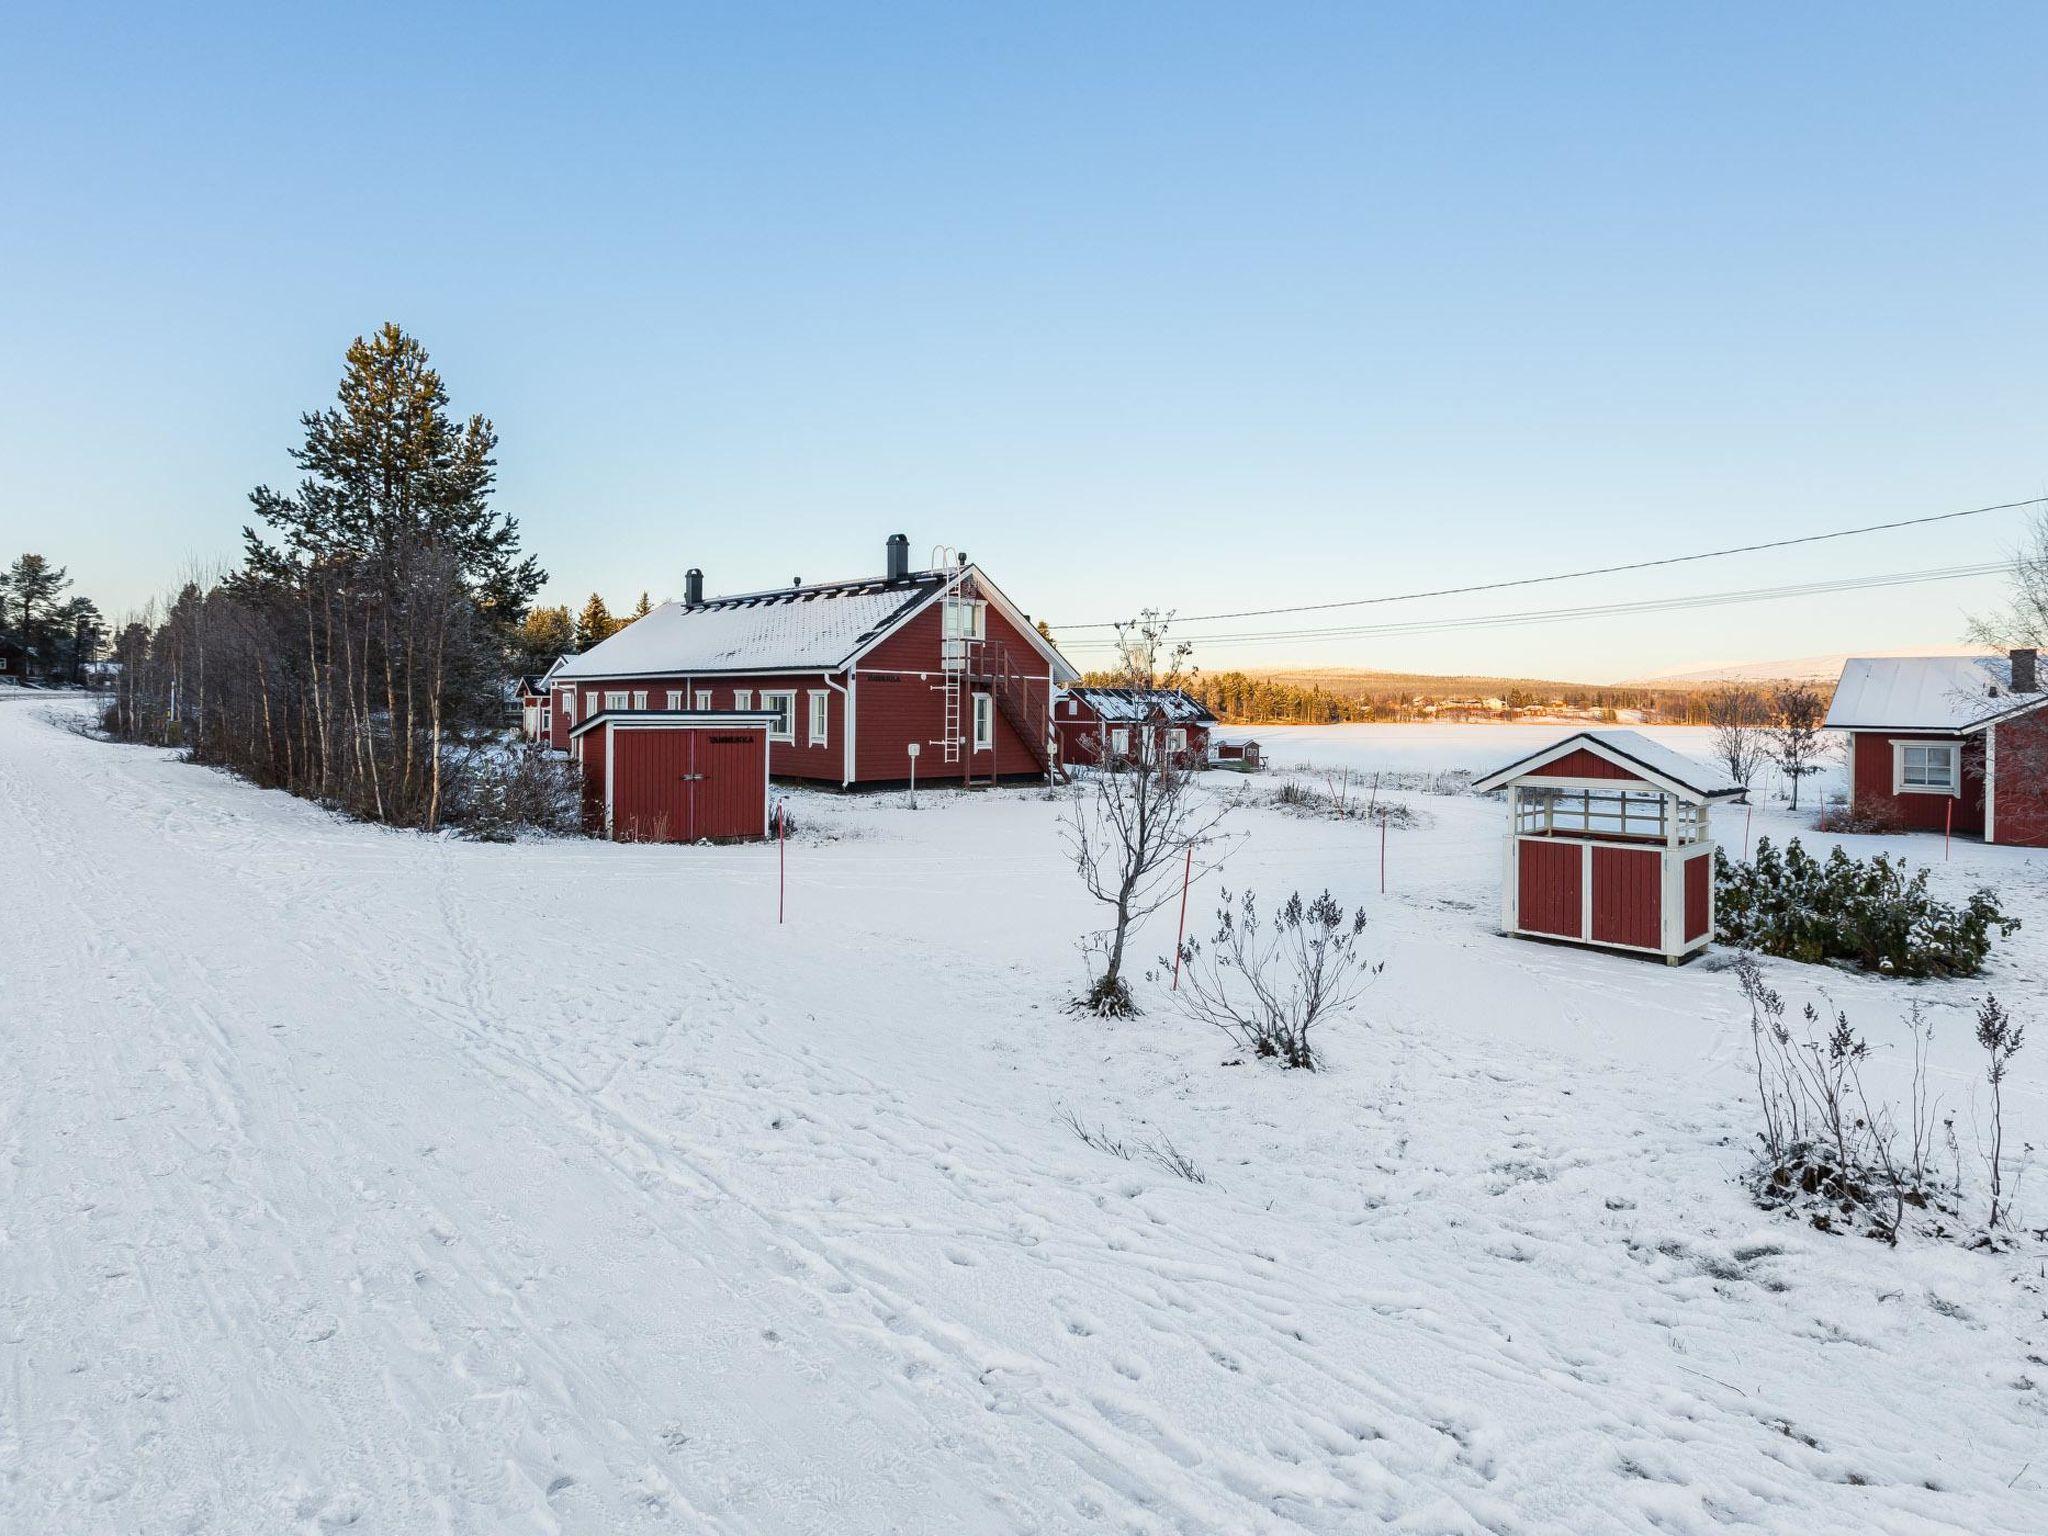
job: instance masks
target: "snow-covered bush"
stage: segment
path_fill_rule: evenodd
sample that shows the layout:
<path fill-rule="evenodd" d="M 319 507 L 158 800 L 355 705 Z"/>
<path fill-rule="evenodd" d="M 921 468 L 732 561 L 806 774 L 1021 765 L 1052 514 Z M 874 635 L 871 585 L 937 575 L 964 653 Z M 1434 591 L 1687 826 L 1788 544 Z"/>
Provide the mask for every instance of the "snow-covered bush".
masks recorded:
<path fill-rule="evenodd" d="M 1360 949 L 1367 918 L 1362 908 L 1350 916 L 1327 890 L 1310 902 L 1295 891 L 1269 923 L 1260 917 L 1254 896 L 1246 891 L 1234 901 L 1227 890 L 1221 893 L 1216 934 L 1207 946 L 1197 939 L 1186 940 L 1179 953 L 1185 986 L 1180 995 L 1189 1015 L 1223 1030 L 1242 1048 L 1290 1067 L 1314 1070 L 1318 1063 L 1312 1032 L 1321 1021 L 1349 1006 L 1385 963 L 1368 961 Z"/>
<path fill-rule="evenodd" d="M 1905 977 L 1954 977 L 1980 974 L 1994 935 L 2008 937 L 2021 926 L 2018 919 L 2005 916 L 1993 891 L 1981 887 L 1960 907 L 1939 901 L 1928 893 L 1928 869 L 1908 874 L 1905 864 L 1880 854 L 1866 860 L 1853 859 L 1837 846 L 1824 861 L 1814 859 L 1795 837 L 1781 853 L 1764 837 L 1751 862 L 1732 861 L 1716 850 L 1717 924 L 1721 939 L 1730 944 L 1808 963 L 1849 962 L 1869 971 Z"/>
<path fill-rule="evenodd" d="M 445 770 L 447 788 L 444 821 L 469 836 L 488 841 L 507 841 L 525 831 L 567 834 L 578 831 L 581 823 L 581 778 L 576 765 L 534 748 L 505 752 L 480 752 L 465 754 Z"/>
<path fill-rule="evenodd" d="M 1369 784 L 1345 775 L 1329 774 L 1317 782 L 1299 776 L 1283 781 L 1273 798 L 1275 806 L 1296 815 L 1325 819 L 1368 821 L 1405 829 L 1422 825 L 1422 817 L 1405 803 L 1381 799 L 1377 780 Z"/>

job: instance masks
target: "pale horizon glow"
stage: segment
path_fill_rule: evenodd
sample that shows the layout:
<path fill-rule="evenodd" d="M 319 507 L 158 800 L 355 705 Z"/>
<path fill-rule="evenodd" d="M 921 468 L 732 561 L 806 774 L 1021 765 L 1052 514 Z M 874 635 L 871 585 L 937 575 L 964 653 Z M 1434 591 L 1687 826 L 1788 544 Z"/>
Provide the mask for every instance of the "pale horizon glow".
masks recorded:
<path fill-rule="evenodd" d="M 716 593 L 879 572 L 887 534 L 962 548 L 1054 632 L 1155 606 L 1196 614 L 1321 603 L 1710 549 L 2042 495 L 2048 301 L 2042 290 L 2045 12 L 1832 4 L 1798 8 L 1186 6 L 619 8 L 600 13 L 510 6 L 464 15 L 378 5 L 306 14 L 221 4 L 85 13 L 40 2 L 14 12 L 1 62 L 0 263 L 0 558 L 43 552 L 115 617 L 237 553 L 251 487 L 289 484 L 298 413 L 330 402 L 348 340 L 393 319 L 427 344 L 459 408 L 491 415 L 502 435 L 500 499 L 552 575 L 546 602 L 672 597 L 693 564 Z M 2028 520 L 2018 511 L 1765 555 L 1383 607 L 1187 626 L 1204 669 L 1344 667 L 1607 682 L 1814 656 L 1953 650 L 2002 589 L 1995 575 L 1694 609 L 1361 636 L 1292 633 L 1642 601 L 1983 564 L 2009 556 Z"/>

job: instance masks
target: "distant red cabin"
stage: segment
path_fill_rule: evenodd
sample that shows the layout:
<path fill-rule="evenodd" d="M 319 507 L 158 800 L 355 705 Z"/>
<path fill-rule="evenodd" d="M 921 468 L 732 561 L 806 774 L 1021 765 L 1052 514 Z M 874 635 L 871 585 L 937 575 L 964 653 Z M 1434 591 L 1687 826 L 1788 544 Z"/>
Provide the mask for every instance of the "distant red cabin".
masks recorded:
<path fill-rule="evenodd" d="M 600 714 L 577 726 L 574 739 L 584 770 L 584 815 L 586 831 L 618 841 L 673 843 L 757 839 L 767 836 L 769 811 L 769 716 L 760 713 L 662 712 Z"/>
<path fill-rule="evenodd" d="M 1851 814 L 1886 829 L 1946 832 L 2006 844 L 2048 847 L 2048 693 L 2041 689 L 2036 652 L 2017 649 L 2005 657 L 1910 657 L 1852 658 L 1846 663 L 1826 723 L 1847 735 Z"/>
<path fill-rule="evenodd" d="M 551 742 L 568 750 L 579 723 L 599 713 L 756 710 L 769 716 L 768 760 L 774 776 L 850 787 L 899 784 L 984 783 L 1060 773 L 1052 723 L 1053 690 L 1079 675 L 979 568 L 960 558 L 921 572 L 909 569 L 907 537 L 890 538 L 884 576 L 705 599 L 701 571 L 688 573 L 684 600 L 664 603 L 599 645 L 562 663 L 549 679 Z"/>
<path fill-rule="evenodd" d="M 1125 758 L 1143 751 L 1150 761 L 1169 761 L 1186 766 L 1199 766 L 1206 761 L 1215 718 L 1208 708 L 1183 690 L 1072 686 L 1061 690 L 1054 702 L 1054 717 L 1061 762 L 1071 766 L 1097 765 L 1105 753 Z M 1141 732 L 1150 736 L 1149 747 L 1140 740 Z"/>
<path fill-rule="evenodd" d="M 1502 932 L 1650 954 L 1676 964 L 1711 944 L 1714 931 L 1713 848 L 1707 819 L 1710 804 L 1739 797 L 1743 790 L 1725 776 L 1631 731 L 1588 731 L 1575 734 L 1474 781 L 1475 790 L 1506 789 L 1509 813 L 1501 912 Z"/>

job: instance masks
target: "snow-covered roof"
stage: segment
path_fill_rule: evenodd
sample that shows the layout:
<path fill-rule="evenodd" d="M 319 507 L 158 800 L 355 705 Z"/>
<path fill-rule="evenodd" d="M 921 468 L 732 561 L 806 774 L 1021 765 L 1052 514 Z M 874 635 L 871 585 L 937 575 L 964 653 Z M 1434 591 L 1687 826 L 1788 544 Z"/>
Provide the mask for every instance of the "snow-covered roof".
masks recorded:
<path fill-rule="evenodd" d="M 1175 722 L 1200 723 L 1213 722 L 1215 718 L 1208 708 L 1181 689 L 1143 689 L 1085 686 L 1074 686 L 1063 690 L 1065 696 L 1084 702 L 1102 721 L 1132 721 L 1163 718 Z"/>
<path fill-rule="evenodd" d="M 1898 729 L 1967 733 L 2015 713 L 2023 713 L 2048 702 L 2048 692 L 2015 693 L 2012 689 L 2012 666 L 2007 656 L 1852 657 L 1846 661 L 1825 724 L 1836 729 Z"/>
<path fill-rule="evenodd" d="M 1706 800 L 1737 796 L 1744 790 L 1723 768 L 1705 764 L 1635 731 L 1619 729 L 1576 732 L 1476 779 L 1471 787 L 1481 791 L 1499 788 L 1518 778 L 1540 775 L 1548 764 L 1579 750 L 1587 750 L 1633 772 L 1652 784 L 1695 799 Z"/>
<path fill-rule="evenodd" d="M 945 584 L 946 573 L 924 571 L 897 583 L 875 580 L 803 586 L 715 599 L 693 606 L 667 601 L 599 644 L 564 662 L 553 675 L 558 680 L 704 673 L 837 669 L 870 640 L 919 607 Z"/>

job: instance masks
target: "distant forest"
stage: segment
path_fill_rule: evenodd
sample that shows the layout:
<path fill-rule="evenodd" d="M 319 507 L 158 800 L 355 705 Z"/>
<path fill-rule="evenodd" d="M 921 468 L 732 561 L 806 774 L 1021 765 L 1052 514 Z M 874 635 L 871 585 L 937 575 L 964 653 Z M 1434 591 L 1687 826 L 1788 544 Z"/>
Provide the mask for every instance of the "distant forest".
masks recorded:
<path fill-rule="evenodd" d="M 1709 725 L 1713 702 L 1726 688 L 1713 684 L 1597 686 L 1528 679 L 1359 672 L 1257 673 L 1232 671 L 1197 675 L 1183 685 L 1223 721 L 1235 724 L 1318 724 L 1444 720 L 1510 720 L 1527 716 L 1567 716 L 1609 722 Z M 1726 686 L 1767 699 L 1770 686 L 1747 683 Z M 1106 686 L 1113 681 L 1109 674 L 1090 674 L 1084 682 Z"/>

